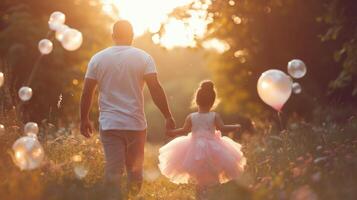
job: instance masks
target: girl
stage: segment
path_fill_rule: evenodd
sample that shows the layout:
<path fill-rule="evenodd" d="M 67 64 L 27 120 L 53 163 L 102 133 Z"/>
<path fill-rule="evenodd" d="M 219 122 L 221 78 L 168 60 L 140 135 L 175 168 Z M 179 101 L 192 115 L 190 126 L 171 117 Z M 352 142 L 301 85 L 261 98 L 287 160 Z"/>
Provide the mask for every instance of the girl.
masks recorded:
<path fill-rule="evenodd" d="M 186 119 L 183 128 L 171 130 L 167 130 L 167 135 L 174 136 L 184 135 L 192 131 L 189 135 L 176 138 L 164 146 L 159 149 L 159 167 L 163 175 L 169 178 L 171 182 L 178 184 L 185 183 L 196 183 L 197 199 L 206 199 L 206 187 L 221 184 L 237 178 L 241 175 L 246 164 L 246 159 L 241 151 L 241 145 L 226 137 L 222 137 L 220 131 L 225 132 L 235 131 L 239 129 L 241 125 L 225 125 L 218 113 L 210 112 L 216 101 L 216 94 L 213 82 L 209 81 L 202 81 L 196 93 L 195 98 L 195 102 L 198 108 L 198 112 L 192 113 Z"/>

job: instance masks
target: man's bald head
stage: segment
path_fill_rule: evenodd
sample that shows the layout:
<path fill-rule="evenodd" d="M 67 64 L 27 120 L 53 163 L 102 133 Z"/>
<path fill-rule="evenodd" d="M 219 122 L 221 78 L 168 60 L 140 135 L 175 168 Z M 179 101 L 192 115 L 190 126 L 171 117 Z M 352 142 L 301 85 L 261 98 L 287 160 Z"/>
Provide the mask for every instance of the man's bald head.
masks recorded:
<path fill-rule="evenodd" d="M 132 43 L 134 34 L 133 32 L 133 28 L 129 21 L 125 20 L 119 20 L 114 24 L 113 28 L 113 32 L 112 36 L 114 41 L 117 43 L 122 44 L 126 44 L 130 45 Z"/>

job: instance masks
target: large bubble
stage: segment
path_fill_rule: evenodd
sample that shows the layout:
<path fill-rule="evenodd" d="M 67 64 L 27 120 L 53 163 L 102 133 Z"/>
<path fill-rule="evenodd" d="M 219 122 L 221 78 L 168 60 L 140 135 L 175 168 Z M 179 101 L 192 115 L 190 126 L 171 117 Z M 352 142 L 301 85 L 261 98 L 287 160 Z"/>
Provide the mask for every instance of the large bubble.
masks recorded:
<path fill-rule="evenodd" d="M 61 12 L 57 11 L 56 11 L 52 13 L 50 17 L 48 22 L 49 26 L 50 29 L 54 31 L 56 31 L 60 26 L 61 25 L 65 23 L 65 14 Z"/>
<path fill-rule="evenodd" d="M 40 166 L 44 159 L 44 151 L 41 145 L 37 139 L 36 137 L 26 136 L 25 136 L 16 140 L 12 147 L 14 154 L 13 159 L 16 165 L 22 170 L 30 170 L 38 168 Z"/>
<path fill-rule="evenodd" d="M 61 25 L 57 28 L 56 33 L 55 35 L 57 40 L 61 42 L 64 36 L 65 31 L 69 29 L 70 28 L 66 25 L 63 24 Z"/>
<path fill-rule="evenodd" d="M 83 41 L 83 38 L 82 33 L 75 29 L 67 29 L 64 33 L 63 37 L 61 42 L 63 47 L 67 50 L 70 51 L 74 51 L 78 49 L 81 45 Z"/>

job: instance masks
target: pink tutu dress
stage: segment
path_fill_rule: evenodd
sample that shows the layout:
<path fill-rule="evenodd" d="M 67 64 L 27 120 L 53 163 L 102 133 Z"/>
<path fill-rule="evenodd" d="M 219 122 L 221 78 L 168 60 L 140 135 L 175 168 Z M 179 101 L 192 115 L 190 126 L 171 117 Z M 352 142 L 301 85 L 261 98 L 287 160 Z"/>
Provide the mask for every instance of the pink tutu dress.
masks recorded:
<path fill-rule="evenodd" d="M 171 182 L 178 184 L 189 183 L 193 183 L 205 186 L 209 186 L 230 181 L 239 177 L 243 171 L 246 164 L 246 159 L 241 151 L 241 145 L 235 142 L 229 138 L 224 136 L 222 137 L 220 132 L 215 129 L 215 112 L 203 113 L 199 113 L 197 112 L 190 115 L 192 126 L 192 132 L 186 136 L 181 136 L 176 138 L 159 149 L 159 169 L 163 175 L 170 179 Z"/>

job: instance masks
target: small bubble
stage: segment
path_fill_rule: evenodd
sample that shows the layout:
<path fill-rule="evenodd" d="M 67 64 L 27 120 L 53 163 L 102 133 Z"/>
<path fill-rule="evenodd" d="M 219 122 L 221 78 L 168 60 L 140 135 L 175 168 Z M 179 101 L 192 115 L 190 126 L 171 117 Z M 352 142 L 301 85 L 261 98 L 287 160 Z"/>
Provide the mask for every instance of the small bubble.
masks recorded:
<path fill-rule="evenodd" d="M 242 23 L 242 19 L 238 16 L 234 15 L 232 15 L 232 19 L 235 24 L 241 24 Z"/>
<path fill-rule="evenodd" d="M 235 1 L 233 0 L 231 0 L 228 2 L 230 6 L 234 6 L 235 5 Z"/>

